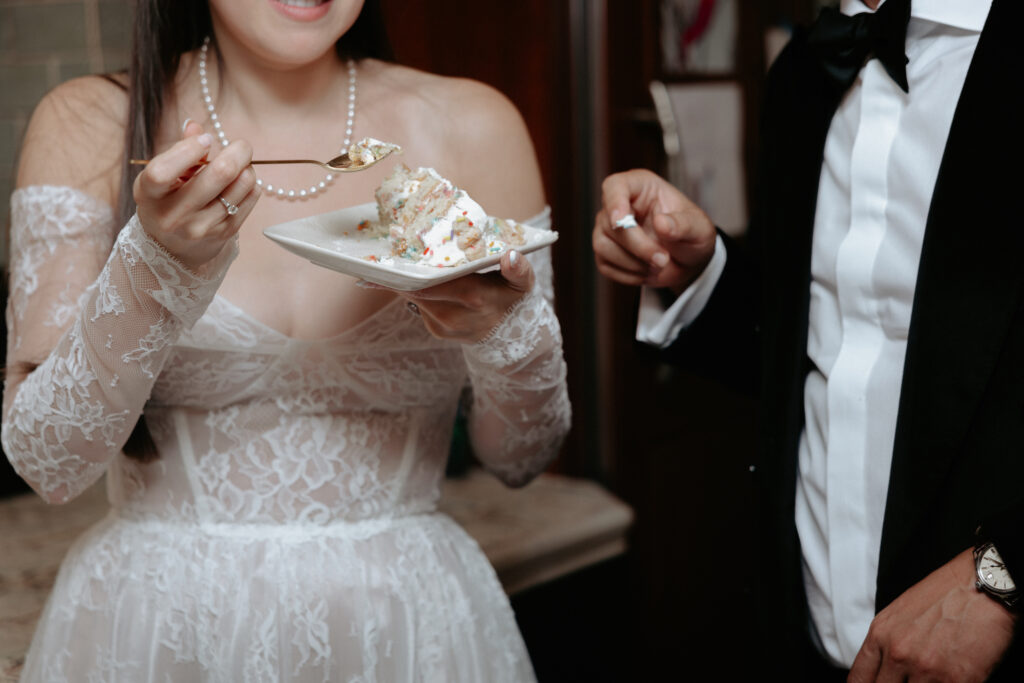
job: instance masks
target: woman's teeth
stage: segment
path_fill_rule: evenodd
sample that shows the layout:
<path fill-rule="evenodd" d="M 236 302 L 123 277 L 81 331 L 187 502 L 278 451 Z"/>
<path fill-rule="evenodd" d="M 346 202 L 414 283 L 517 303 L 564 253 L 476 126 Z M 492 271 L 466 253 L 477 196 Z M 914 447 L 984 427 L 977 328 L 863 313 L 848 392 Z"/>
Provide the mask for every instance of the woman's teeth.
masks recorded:
<path fill-rule="evenodd" d="M 325 3 L 328 0 L 277 0 L 282 4 L 295 7 L 311 8 Z"/>

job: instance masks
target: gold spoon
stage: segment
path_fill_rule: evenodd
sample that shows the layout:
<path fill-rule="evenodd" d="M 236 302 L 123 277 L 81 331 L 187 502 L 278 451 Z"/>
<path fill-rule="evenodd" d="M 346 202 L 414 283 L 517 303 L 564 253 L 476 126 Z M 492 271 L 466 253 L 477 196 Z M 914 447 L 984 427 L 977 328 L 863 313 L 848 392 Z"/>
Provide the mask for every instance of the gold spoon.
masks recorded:
<path fill-rule="evenodd" d="M 348 153 L 344 153 L 325 162 L 305 159 L 265 160 L 252 160 L 250 164 L 313 164 L 333 172 L 346 173 L 362 171 L 369 168 L 385 158 L 395 150 L 387 149 L 367 162 L 359 158 L 351 159 Z M 132 159 L 128 162 L 132 165 L 146 165 L 150 160 Z"/>

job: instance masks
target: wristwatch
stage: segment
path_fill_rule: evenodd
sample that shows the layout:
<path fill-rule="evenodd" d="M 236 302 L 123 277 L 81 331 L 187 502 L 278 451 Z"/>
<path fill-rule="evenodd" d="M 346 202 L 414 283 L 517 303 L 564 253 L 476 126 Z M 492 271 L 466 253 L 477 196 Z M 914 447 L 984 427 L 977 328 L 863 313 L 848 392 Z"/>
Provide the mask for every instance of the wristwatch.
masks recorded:
<path fill-rule="evenodd" d="M 1021 595 L 1018 589 L 995 546 L 990 542 L 978 543 L 974 550 L 974 554 L 976 570 L 976 588 L 1002 603 L 1009 609 L 1013 609 Z"/>

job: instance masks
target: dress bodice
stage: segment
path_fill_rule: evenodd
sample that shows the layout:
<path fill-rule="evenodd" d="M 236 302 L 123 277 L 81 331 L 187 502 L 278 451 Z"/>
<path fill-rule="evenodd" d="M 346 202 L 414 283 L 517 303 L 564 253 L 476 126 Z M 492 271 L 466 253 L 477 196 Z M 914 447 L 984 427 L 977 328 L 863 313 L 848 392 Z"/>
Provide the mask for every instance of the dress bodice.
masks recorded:
<path fill-rule="evenodd" d="M 109 208 L 71 188 L 33 187 L 16 191 L 12 200 L 12 294 L 8 311 L 10 361 L 43 359 L 26 380 L 5 390 L 4 446 L 13 463 L 40 492 L 58 501 L 71 497 L 107 470 L 111 502 L 126 516 L 186 519 L 203 523 L 315 524 L 387 519 L 434 509 L 461 394 L 471 387 L 471 430 L 485 465 L 514 482 L 533 475 L 555 454 L 569 420 L 559 333 L 550 302 L 550 268 L 545 252 L 533 257 L 541 285 L 522 299 L 487 340 L 469 346 L 434 338 L 398 298 L 343 334 L 317 341 L 295 340 L 269 327 L 215 292 L 234 255 L 229 249 L 199 274 L 184 269 L 142 230 L 136 218 L 117 231 Z M 118 452 L 141 411 L 160 456 L 145 465 Z"/>
<path fill-rule="evenodd" d="M 403 515 L 432 509 L 436 502 L 460 392 L 467 379 L 459 345 L 435 339 L 400 301 L 392 302 L 353 329 L 329 340 L 308 341 L 292 339 L 267 327 L 225 299 L 216 296 L 202 318 L 174 346 L 145 410 L 146 420 L 162 454 L 158 477 L 165 483 L 179 479 L 175 487 L 143 485 L 122 502 L 136 511 L 166 513 L 176 500 L 193 500 L 195 514 L 204 521 L 279 522 L 285 520 L 324 523 Z M 151 468 L 122 460 L 120 466 L 133 477 L 149 481 Z M 184 476 L 170 477 L 170 463 L 181 463 Z"/>

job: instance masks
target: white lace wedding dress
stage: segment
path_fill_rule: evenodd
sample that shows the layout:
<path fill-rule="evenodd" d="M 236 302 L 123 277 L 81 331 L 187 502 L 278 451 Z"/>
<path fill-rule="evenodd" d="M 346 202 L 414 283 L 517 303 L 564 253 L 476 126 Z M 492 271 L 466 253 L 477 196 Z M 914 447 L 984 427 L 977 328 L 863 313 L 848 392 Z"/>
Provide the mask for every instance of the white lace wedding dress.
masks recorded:
<path fill-rule="evenodd" d="M 69 500 L 106 473 L 112 513 L 75 543 L 65 559 L 24 666 L 22 681 L 359 681 L 531 681 L 534 675 L 507 599 L 476 542 L 436 509 L 458 398 L 468 379 L 474 392 L 469 427 L 485 466 L 510 483 L 522 483 L 546 467 L 568 429 L 569 413 L 559 327 L 550 305 L 550 266 L 545 252 L 535 258 L 540 283 L 484 342 L 466 346 L 434 339 L 399 299 L 352 329 L 322 341 L 299 341 L 269 328 L 215 293 L 236 250 L 226 252 L 198 276 L 183 268 L 144 233 L 136 218 L 118 230 L 109 207 L 72 188 L 36 186 L 16 191 L 12 198 L 11 283 L 8 360 L 42 363 L 21 384 L 5 386 L 3 445 L 9 460 L 42 496 L 54 503 Z M 161 457 L 148 465 L 126 457 L 118 451 L 142 410 Z"/>

